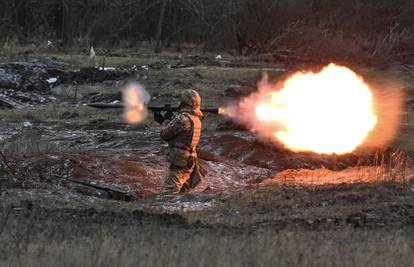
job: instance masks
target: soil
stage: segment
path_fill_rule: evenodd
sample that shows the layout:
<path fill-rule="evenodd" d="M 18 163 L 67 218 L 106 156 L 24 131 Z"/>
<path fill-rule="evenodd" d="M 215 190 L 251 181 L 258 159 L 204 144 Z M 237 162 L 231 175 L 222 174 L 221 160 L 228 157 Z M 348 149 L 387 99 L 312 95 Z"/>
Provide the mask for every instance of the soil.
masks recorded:
<path fill-rule="evenodd" d="M 150 117 L 141 126 L 130 126 L 122 123 L 121 110 L 95 110 L 82 105 L 91 101 L 111 102 L 119 99 L 121 87 L 131 78 L 137 79 L 146 85 L 155 103 L 175 102 L 182 89 L 197 87 L 201 93 L 206 106 L 213 106 L 236 100 L 251 91 L 262 70 L 270 66 L 251 66 L 235 59 L 222 62 L 206 57 L 199 56 L 182 58 L 167 57 L 158 61 L 105 69 L 83 68 L 53 57 L 43 57 L 23 63 L 10 62 L 0 65 L 1 92 L 15 101 L 28 105 L 2 111 L 0 187 L 0 242 L 6 245 L 0 249 L 0 262 L 8 263 L 31 256 L 29 246 L 41 241 L 48 243 L 101 238 L 102 229 L 115 232 L 109 235 L 115 239 L 122 233 L 157 233 L 159 229 L 202 238 L 210 235 L 228 237 L 232 245 L 239 243 L 242 237 L 263 236 L 270 230 L 276 235 L 287 232 L 299 233 L 332 232 L 337 235 L 344 231 L 381 231 L 404 229 L 411 232 L 414 221 L 414 187 L 411 170 L 412 152 L 395 146 L 381 149 L 360 149 L 353 153 L 339 156 L 320 155 L 311 153 L 294 153 L 273 142 L 261 139 L 239 127 L 221 127 L 224 119 L 211 115 L 205 120 L 202 139 L 199 148 L 200 163 L 209 172 L 202 184 L 189 193 L 171 196 L 159 194 L 168 165 L 164 155 L 166 146 L 159 138 L 160 127 Z M 276 78 L 284 75 L 284 66 L 272 66 L 271 72 Z M 28 102 L 17 96 L 28 93 Z M 142 244 L 150 246 L 153 241 L 145 239 Z M 58 78 L 51 84 L 46 81 L 52 77 Z M 182 238 L 172 235 L 173 243 Z"/>

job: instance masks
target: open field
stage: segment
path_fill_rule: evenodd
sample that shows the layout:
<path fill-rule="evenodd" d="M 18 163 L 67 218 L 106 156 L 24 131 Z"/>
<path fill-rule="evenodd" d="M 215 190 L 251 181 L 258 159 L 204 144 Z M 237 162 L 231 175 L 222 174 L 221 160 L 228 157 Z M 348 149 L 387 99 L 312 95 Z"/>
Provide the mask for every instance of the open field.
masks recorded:
<path fill-rule="evenodd" d="M 74 70 L 87 66 L 87 57 L 77 55 L 53 55 L 53 60 L 60 62 L 61 78 L 68 73 L 80 81 L 75 84 L 69 81 L 59 82 L 45 93 L 54 96 L 43 103 L 35 103 L 20 109 L 0 109 L 0 138 L 2 155 L 0 173 L 0 266 L 150 266 L 170 265 L 195 266 L 267 266 L 272 265 L 307 266 L 412 266 L 414 239 L 412 226 L 414 222 L 413 143 L 414 120 L 410 103 L 413 80 L 411 69 L 396 65 L 384 70 L 361 68 L 357 70 L 372 83 L 379 84 L 389 76 L 403 84 L 406 103 L 400 133 L 388 149 L 374 150 L 363 148 L 349 155 L 337 156 L 323 156 L 310 153 L 293 153 L 228 124 L 222 118 L 212 115 L 206 118 L 200 149 L 200 159 L 209 173 L 205 182 L 193 192 L 177 196 L 158 196 L 167 165 L 164 155 L 165 146 L 159 138 L 159 128 L 150 115 L 143 125 L 130 126 L 123 123 L 120 110 L 97 110 L 82 105 L 91 101 L 117 101 L 126 79 L 136 79 L 144 84 L 158 105 L 170 101 L 175 104 L 182 89 L 195 88 L 201 92 L 205 106 L 211 107 L 228 103 L 252 92 L 263 71 L 268 72 L 274 81 L 284 77 L 293 70 L 263 62 L 252 62 L 248 59 L 233 57 L 216 60 L 213 55 L 201 56 L 157 55 L 146 54 L 132 56 L 106 57 L 105 66 L 125 70 L 128 76 L 107 76 L 94 73 L 96 80 L 83 81 Z M 114 188 L 133 195 L 133 201 L 124 201 L 110 192 L 75 183 L 73 180 L 82 180 L 108 188 Z"/>

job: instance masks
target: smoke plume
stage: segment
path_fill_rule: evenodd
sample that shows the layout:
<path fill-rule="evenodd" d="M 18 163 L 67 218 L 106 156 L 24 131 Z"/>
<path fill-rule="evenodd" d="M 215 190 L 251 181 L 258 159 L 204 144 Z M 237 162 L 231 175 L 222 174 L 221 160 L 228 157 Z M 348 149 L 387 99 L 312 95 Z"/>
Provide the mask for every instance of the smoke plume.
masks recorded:
<path fill-rule="evenodd" d="M 123 93 L 124 112 L 123 117 L 125 122 L 129 124 L 136 125 L 141 123 L 147 118 L 148 112 L 146 106 L 150 99 L 149 93 L 145 90 L 144 86 L 135 82 L 130 83 L 124 88 Z"/>

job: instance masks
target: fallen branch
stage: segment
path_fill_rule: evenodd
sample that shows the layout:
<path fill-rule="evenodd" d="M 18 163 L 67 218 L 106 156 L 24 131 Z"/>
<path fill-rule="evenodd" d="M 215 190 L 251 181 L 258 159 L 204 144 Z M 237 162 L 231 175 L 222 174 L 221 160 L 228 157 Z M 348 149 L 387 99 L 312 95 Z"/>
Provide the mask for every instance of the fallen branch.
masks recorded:
<path fill-rule="evenodd" d="M 66 178 L 67 181 L 91 188 L 98 190 L 100 190 L 108 193 L 111 197 L 111 198 L 119 200 L 130 201 L 138 199 L 138 197 L 134 192 L 122 190 L 118 188 L 110 187 L 108 186 L 95 184 L 89 181 L 70 179 L 72 178 Z"/>

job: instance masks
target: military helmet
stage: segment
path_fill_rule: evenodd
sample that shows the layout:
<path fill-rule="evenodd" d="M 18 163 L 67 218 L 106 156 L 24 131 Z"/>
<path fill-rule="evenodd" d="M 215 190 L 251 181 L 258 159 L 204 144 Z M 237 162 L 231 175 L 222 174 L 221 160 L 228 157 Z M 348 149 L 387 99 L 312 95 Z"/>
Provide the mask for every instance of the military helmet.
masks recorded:
<path fill-rule="evenodd" d="M 188 90 L 184 90 L 181 95 L 181 104 L 187 106 L 194 108 L 199 108 L 201 105 L 201 98 L 199 94 L 195 90 L 187 89 Z"/>

